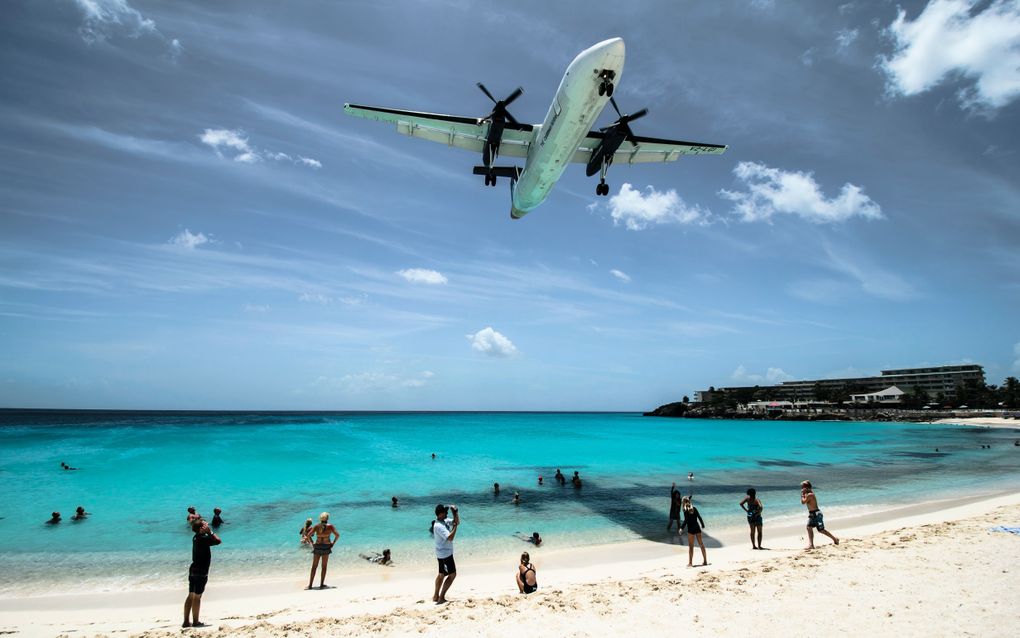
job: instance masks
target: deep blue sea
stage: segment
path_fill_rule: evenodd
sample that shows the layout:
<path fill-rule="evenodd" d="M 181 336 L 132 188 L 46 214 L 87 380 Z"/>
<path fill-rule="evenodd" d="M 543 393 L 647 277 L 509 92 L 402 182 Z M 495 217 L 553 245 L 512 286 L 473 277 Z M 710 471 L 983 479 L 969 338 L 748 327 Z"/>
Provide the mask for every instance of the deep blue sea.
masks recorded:
<path fill-rule="evenodd" d="M 645 539 L 672 542 L 665 530 L 671 481 L 690 492 L 711 530 L 746 525 L 737 504 L 748 486 L 755 486 L 766 505 L 766 525 L 802 519 L 798 482 L 811 478 L 830 521 L 838 513 L 965 493 L 985 493 L 1020 486 L 1020 448 L 1012 446 L 1018 431 L 892 423 L 801 423 L 649 418 L 634 414 L 546 413 L 222 413 L 0 411 L 0 596 L 50 591 L 111 590 L 174 586 L 190 563 L 190 537 L 184 521 L 189 504 L 211 519 L 213 507 L 223 508 L 222 546 L 216 547 L 213 568 L 219 576 L 258 577 L 292 574 L 297 581 L 307 577 L 308 552 L 298 544 L 298 527 L 325 510 L 342 534 L 330 565 L 363 566 L 357 554 L 391 548 L 399 567 L 432 564 L 432 543 L 427 531 L 436 502 L 460 504 L 463 522 L 456 546 L 460 562 L 527 548 L 514 534 L 540 531 L 548 549 Z M 561 487 L 551 478 L 558 467 L 569 477 L 576 469 L 584 480 L 583 488 Z M 78 504 L 92 513 L 83 523 L 69 520 Z M 42 524 L 58 509 L 66 520 L 55 527 Z M 519 507 L 508 503 L 515 489 L 522 495 Z M 492 483 L 500 482 L 502 495 L 493 497 Z M 400 508 L 390 507 L 390 496 L 398 496 Z M 62 471 L 61 461 L 81 469 Z"/>

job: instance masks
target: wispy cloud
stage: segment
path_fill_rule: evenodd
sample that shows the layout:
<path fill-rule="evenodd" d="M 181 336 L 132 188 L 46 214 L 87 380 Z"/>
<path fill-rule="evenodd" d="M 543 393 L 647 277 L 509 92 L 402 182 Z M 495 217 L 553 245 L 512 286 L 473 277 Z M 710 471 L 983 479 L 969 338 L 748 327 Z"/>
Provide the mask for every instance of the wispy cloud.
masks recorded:
<path fill-rule="evenodd" d="M 629 283 L 633 280 L 629 275 L 617 269 L 611 269 L 610 272 L 614 277 L 625 283 Z"/>
<path fill-rule="evenodd" d="M 288 162 L 317 169 L 321 168 L 322 164 L 317 160 L 302 156 L 293 157 L 286 153 L 266 149 L 258 150 L 252 146 L 246 134 L 241 129 L 212 129 L 206 128 L 199 137 L 200 141 L 213 149 L 219 157 L 228 156 L 235 161 L 250 164 L 265 160 Z"/>
<path fill-rule="evenodd" d="M 842 52 L 849 48 L 857 39 L 859 35 L 858 29 L 842 29 L 837 32 L 836 39 L 838 52 Z"/>
<path fill-rule="evenodd" d="M 783 369 L 776 367 L 769 367 L 764 375 L 758 374 L 748 373 L 744 365 L 740 364 L 734 371 L 730 377 L 735 381 L 745 383 L 756 383 L 766 382 L 770 384 L 776 384 L 795 378 L 787 373 Z"/>
<path fill-rule="evenodd" d="M 650 226 L 665 224 L 703 224 L 707 222 L 710 213 L 699 206 L 690 206 L 672 189 L 665 191 L 658 191 L 651 186 L 646 187 L 644 192 L 636 190 L 628 183 L 624 183 L 617 194 L 609 199 L 608 204 L 614 225 L 623 224 L 629 230 L 637 231 L 646 229 Z"/>
<path fill-rule="evenodd" d="M 209 243 L 213 241 L 210 237 L 201 232 L 197 233 L 193 233 L 186 228 L 168 241 L 169 244 L 187 249 L 192 250 L 201 245 Z"/>
<path fill-rule="evenodd" d="M 868 263 L 860 257 L 855 258 L 839 253 L 830 245 L 826 243 L 825 248 L 828 259 L 827 265 L 832 269 L 845 275 L 857 282 L 864 292 L 879 297 L 897 301 L 904 301 L 918 297 L 916 289 L 909 283 L 899 276 Z"/>
<path fill-rule="evenodd" d="M 167 44 L 169 56 L 175 59 L 184 50 L 178 38 L 168 39 L 157 29 L 154 21 L 146 17 L 125 0 L 73 0 L 83 16 L 79 32 L 84 41 L 90 45 L 105 42 L 117 36 L 133 39 L 145 37 L 155 37 Z"/>
<path fill-rule="evenodd" d="M 796 171 L 785 171 L 754 162 L 741 162 L 734 168 L 734 174 L 747 190 L 739 191 L 719 190 L 719 196 L 735 203 L 732 212 L 746 222 L 768 221 L 778 214 L 794 215 L 814 223 L 832 223 L 845 221 L 853 217 L 861 217 L 867 219 L 879 219 L 883 217 L 880 206 L 864 194 L 862 187 L 849 183 L 844 184 L 839 195 L 827 200 L 812 174 Z"/>
<path fill-rule="evenodd" d="M 512 342 L 502 334 L 490 327 L 487 327 L 472 335 L 466 335 L 471 342 L 471 346 L 474 350 L 491 357 L 503 358 L 513 356 L 517 354 L 518 350 Z"/>
<path fill-rule="evenodd" d="M 984 3 L 977 0 L 931 0 L 915 20 L 908 20 L 903 8 L 886 31 L 896 46 L 892 56 L 879 58 L 879 66 L 886 74 L 888 92 L 892 95 L 912 96 L 922 93 L 961 76 L 973 84 L 958 91 L 958 99 L 966 109 L 999 109 L 1020 96 L 1020 3 L 1015 0 L 993 0 L 979 12 L 975 9 Z"/>
<path fill-rule="evenodd" d="M 438 271 L 420 268 L 412 268 L 398 271 L 395 273 L 410 283 L 433 285 L 439 285 L 448 283 L 447 277 Z"/>
<path fill-rule="evenodd" d="M 367 394 L 384 393 L 395 391 L 425 387 L 436 376 L 432 371 L 426 370 L 414 375 L 408 375 L 377 371 L 346 374 L 339 377 L 319 376 L 311 384 L 311 390 L 317 394 L 330 394 L 337 393 L 348 396 L 358 396 Z"/>
<path fill-rule="evenodd" d="M 299 295 L 298 300 L 304 303 L 312 303 L 322 305 L 327 305 L 332 303 L 333 299 L 331 296 L 320 293 L 310 293 L 306 292 Z"/>

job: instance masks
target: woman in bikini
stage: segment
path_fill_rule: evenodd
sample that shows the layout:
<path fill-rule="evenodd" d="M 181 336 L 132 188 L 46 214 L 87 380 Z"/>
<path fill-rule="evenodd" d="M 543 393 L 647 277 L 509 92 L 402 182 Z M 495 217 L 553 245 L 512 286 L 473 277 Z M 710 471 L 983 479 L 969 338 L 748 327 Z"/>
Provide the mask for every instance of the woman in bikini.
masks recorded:
<path fill-rule="evenodd" d="M 320 590 L 326 587 L 324 582 L 330 554 L 333 546 L 341 535 L 332 524 L 328 523 L 329 513 L 323 512 L 320 516 L 320 523 L 311 528 L 306 536 L 309 540 L 314 534 L 313 555 L 313 561 L 310 574 L 309 586 L 305 589 L 311 589 L 321 557 L 322 567 L 320 578 Z M 337 537 L 332 539 L 333 534 Z"/>
<path fill-rule="evenodd" d="M 763 505 L 761 500 L 756 497 L 756 490 L 750 487 L 746 492 L 747 496 L 740 502 L 740 506 L 746 512 L 750 529 L 750 537 L 752 544 L 752 548 L 756 550 L 762 549 L 763 517 L 762 519 Z"/>
<path fill-rule="evenodd" d="M 695 539 L 700 546 L 703 557 L 703 561 L 702 565 L 708 565 L 706 549 L 702 539 L 702 530 L 706 526 L 697 509 L 693 506 L 689 497 L 682 498 L 682 506 L 683 522 L 680 529 L 687 528 L 689 547 L 689 558 L 688 567 L 692 567 Z"/>
<path fill-rule="evenodd" d="M 535 568 L 531 562 L 528 552 L 523 552 L 520 561 L 515 579 L 520 592 L 524 594 L 530 594 L 537 590 L 537 577 Z"/>

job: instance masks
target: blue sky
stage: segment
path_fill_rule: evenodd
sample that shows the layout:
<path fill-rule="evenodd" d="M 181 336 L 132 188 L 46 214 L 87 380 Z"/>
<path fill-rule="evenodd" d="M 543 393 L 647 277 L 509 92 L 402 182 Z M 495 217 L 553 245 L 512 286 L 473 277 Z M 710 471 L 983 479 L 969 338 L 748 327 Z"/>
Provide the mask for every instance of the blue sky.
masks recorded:
<path fill-rule="evenodd" d="M 983 363 L 991 383 L 1020 371 L 1020 1 L 820 2 L 805 0 L 690 2 L 203 2 L 132 0 L 13 1 L 4 3 L 0 32 L 0 172 L 0 406 L 222 409 L 648 409 L 709 386 L 876 373 L 883 368 L 966 362 Z M 633 124 L 636 134 L 729 144 L 727 154 L 609 170 L 610 197 L 598 199 L 581 165 L 570 166 L 546 203 L 518 222 L 509 220 L 509 193 L 469 174 L 478 156 L 398 134 L 389 126 L 343 115 L 344 101 L 482 117 L 492 105 L 474 85 L 481 80 L 498 96 L 525 87 L 510 111 L 521 121 L 540 122 L 565 69 L 577 52 L 613 35 L 625 38 L 628 58 L 615 97 L 627 113 L 647 106 L 651 114 Z"/>

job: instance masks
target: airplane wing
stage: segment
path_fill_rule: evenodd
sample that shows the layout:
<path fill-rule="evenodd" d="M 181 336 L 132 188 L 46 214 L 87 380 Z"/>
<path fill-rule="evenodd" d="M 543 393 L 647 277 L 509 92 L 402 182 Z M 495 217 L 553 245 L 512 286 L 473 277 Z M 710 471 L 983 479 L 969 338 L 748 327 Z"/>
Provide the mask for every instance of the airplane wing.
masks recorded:
<path fill-rule="evenodd" d="M 681 155 L 719 155 L 725 152 L 728 146 L 722 145 L 636 136 L 631 138 L 635 144 L 625 141 L 616 152 L 613 159 L 614 164 L 630 163 L 669 162 L 676 161 Z M 593 151 L 603 139 L 604 134 L 598 131 L 590 131 L 573 155 L 571 161 L 575 163 L 587 163 Z"/>
<path fill-rule="evenodd" d="M 349 104 L 343 105 L 346 114 L 371 120 L 394 123 L 398 133 L 476 152 L 482 152 L 488 131 L 489 123 L 478 118 Z M 526 157 L 531 142 L 533 126 L 529 124 L 516 124 L 506 122 L 501 141 L 499 152 L 501 156 Z"/>

